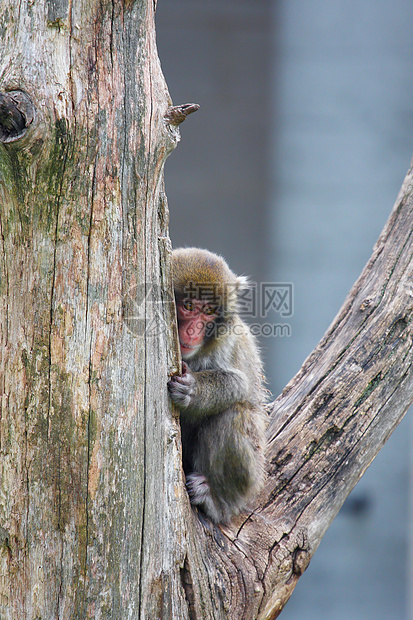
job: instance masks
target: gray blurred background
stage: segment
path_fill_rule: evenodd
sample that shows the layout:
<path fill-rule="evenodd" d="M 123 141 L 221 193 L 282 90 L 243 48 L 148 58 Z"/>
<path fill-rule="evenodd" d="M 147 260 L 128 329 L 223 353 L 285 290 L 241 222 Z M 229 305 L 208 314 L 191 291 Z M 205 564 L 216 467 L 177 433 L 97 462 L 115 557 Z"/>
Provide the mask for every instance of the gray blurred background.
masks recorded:
<path fill-rule="evenodd" d="M 173 246 L 198 245 L 223 254 L 237 273 L 249 275 L 254 282 L 294 283 L 294 316 L 286 318 L 278 314 L 267 317 L 272 323 L 288 324 L 288 335 L 261 339 L 271 389 L 275 397 L 301 365 L 330 324 L 366 261 L 393 205 L 413 153 L 413 2 L 406 0 L 208 0 L 158 0 L 157 39 L 162 66 L 174 103 L 200 102 L 202 108 L 181 126 L 182 141 L 166 164 L 166 188 L 170 210 L 170 229 Z M 413 572 L 412 528 L 410 522 L 412 498 L 410 442 L 411 430 L 408 414 L 345 503 L 325 537 L 281 616 L 285 620 L 413 620 L 413 597 L 410 592 Z"/>

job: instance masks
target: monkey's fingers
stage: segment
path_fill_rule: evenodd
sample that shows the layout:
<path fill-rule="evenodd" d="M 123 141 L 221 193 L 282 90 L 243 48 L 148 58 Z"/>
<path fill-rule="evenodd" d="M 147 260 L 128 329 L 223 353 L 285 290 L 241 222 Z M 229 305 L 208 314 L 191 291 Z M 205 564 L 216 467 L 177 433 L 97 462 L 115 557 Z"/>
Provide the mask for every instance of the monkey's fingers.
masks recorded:
<path fill-rule="evenodd" d="M 169 383 L 174 383 L 172 384 L 179 385 L 188 387 L 192 387 L 194 385 L 195 381 L 194 377 L 191 374 L 187 373 L 189 374 L 181 375 L 182 376 L 176 375 L 171 378 L 171 379 Z"/>
<path fill-rule="evenodd" d="M 175 377 L 174 378 L 174 383 L 177 383 L 183 385 L 190 385 L 191 381 L 188 378 L 188 376 L 177 376 Z"/>
<path fill-rule="evenodd" d="M 180 389 L 180 386 L 179 382 L 176 381 L 175 378 L 172 378 L 169 382 L 168 380 L 167 386 L 169 391 L 172 392 L 177 390 Z"/>
<path fill-rule="evenodd" d="M 170 382 L 168 385 L 171 400 L 175 404 L 181 409 L 186 409 L 189 405 L 191 401 L 191 391 L 189 387 L 175 383 Z"/>

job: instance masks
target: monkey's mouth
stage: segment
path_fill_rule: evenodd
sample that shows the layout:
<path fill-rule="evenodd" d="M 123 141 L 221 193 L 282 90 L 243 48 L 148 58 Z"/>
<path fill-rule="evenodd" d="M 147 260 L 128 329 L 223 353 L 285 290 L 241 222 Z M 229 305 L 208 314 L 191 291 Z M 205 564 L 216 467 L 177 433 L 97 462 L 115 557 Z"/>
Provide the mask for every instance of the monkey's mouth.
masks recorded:
<path fill-rule="evenodd" d="M 191 350 L 197 349 L 199 346 L 198 344 L 194 345 L 192 345 L 185 343 L 180 340 L 180 346 L 183 348 Z"/>
<path fill-rule="evenodd" d="M 186 360 L 191 358 L 196 355 L 201 345 L 200 344 L 196 345 L 197 344 L 193 345 L 186 344 L 181 341 L 180 342 L 180 346 L 182 358 Z"/>

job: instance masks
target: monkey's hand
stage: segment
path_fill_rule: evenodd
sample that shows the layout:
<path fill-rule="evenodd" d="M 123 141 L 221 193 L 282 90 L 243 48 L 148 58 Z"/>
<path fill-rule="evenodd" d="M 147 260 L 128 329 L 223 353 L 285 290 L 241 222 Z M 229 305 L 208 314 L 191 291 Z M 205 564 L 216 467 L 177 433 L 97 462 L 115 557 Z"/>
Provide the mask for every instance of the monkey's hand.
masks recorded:
<path fill-rule="evenodd" d="M 190 404 L 195 388 L 196 380 L 185 362 L 182 362 L 182 367 L 183 371 L 182 375 L 174 375 L 168 383 L 168 388 L 172 402 L 178 406 L 182 410 L 187 408 Z"/>

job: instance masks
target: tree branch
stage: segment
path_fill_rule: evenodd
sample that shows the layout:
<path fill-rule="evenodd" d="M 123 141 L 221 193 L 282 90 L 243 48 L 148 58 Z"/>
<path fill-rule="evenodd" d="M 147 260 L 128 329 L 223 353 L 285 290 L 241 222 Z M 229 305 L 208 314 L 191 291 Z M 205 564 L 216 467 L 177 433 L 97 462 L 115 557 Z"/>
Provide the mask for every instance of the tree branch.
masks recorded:
<path fill-rule="evenodd" d="M 341 310 L 322 340 L 272 406 L 268 451 L 268 480 L 254 511 L 246 517 L 241 517 L 224 531 L 225 544 L 215 542 L 213 532 L 197 539 L 196 555 L 209 558 L 208 569 L 212 579 L 218 579 L 222 586 L 216 596 L 215 606 L 225 609 L 224 618 L 263 619 L 277 618 L 322 538 L 347 496 L 402 418 L 413 401 L 413 266 L 412 253 L 413 217 L 413 176 L 411 167 L 407 175 L 392 213 L 373 251 L 373 255 L 349 294 Z M 201 589 L 194 596 L 196 613 L 201 614 Z"/>
<path fill-rule="evenodd" d="M 199 104 L 191 103 L 176 106 L 172 106 L 168 108 L 165 114 L 165 119 L 172 125 L 176 126 L 180 124 L 185 120 L 187 116 L 199 110 L 200 106 Z"/>

